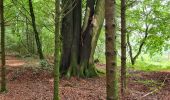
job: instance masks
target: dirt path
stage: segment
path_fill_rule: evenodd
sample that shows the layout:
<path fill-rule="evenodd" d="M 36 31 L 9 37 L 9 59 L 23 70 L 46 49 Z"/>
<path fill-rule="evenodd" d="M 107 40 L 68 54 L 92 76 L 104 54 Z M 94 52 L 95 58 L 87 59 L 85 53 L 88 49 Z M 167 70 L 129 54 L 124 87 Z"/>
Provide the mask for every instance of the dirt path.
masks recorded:
<path fill-rule="evenodd" d="M 7 75 L 8 91 L 9 92 L 0 94 L 0 100 L 52 100 L 53 94 L 53 78 L 51 73 L 46 71 L 38 71 L 36 70 L 32 67 L 23 67 L 28 65 L 30 63 L 19 59 L 14 57 L 14 58 L 9 57 L 8 61 L 8 65 L 14 67 L 9 67 Z M 127 100 L 170 100 L 170 73 L 168 72 L 147 72 L 137 71 L 133 71 L 129 73 L 128 83 L 128 87 Z M 60 81 L 60 94 L 61 100 L 105 100 L 106 96 L 106 90 L 105 75 L 100 77 L 84 79 L 73 78 L 69 79 L 62 78 Z M 158 88 L 159 88 L 157 91 L 146 96 L 145 95 L 153 91 Z M 160 85 L 163 84 L 162 86 Z"/>
<path fill-rule="evenodd" d="M 15 57 L 16 56 L 6 56 L 6 65 L 9 67 L 20 67 L 24 65 L 25 64 L 27 63 L 25 61 Z"/>

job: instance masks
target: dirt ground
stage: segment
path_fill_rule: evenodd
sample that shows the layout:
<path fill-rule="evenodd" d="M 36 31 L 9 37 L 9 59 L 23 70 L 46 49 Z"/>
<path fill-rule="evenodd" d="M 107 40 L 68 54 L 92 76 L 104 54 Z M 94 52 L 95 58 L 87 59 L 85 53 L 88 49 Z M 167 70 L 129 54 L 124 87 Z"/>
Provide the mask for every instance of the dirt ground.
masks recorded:
<path fill-rule="evenodd" d="M 8 69 L 7 74 L 7 82 L 8 92 L 6 93 L 1 93 L 0 96 L 0 100 L 52 100 L 53 94 L 53 79 L 52 74 L 48 71 L 40 71 L 35 69 L 33 66 L 37 64 L 35 60 L 31 61 L 25 61 L 18 59 L 15 57 L 7 57 L 7 65 Z M 170 72 L 168 71 L 156 72 L 148 72 L 129 70 L 128 79 L 128 87 L 127 91 L 126 100 L 170 100 Z M 62 78 L 60 81 L 60 96 L 61 100 L 105 100 L 106 96 L 105 80 L 105 76 L 100 76 L 102 77 L 88 78 L 87 79 L 71 78 L 70 79 Z M 99 68 L 104 67 L 103 63 L 102 65 L 98 65 Z"/>

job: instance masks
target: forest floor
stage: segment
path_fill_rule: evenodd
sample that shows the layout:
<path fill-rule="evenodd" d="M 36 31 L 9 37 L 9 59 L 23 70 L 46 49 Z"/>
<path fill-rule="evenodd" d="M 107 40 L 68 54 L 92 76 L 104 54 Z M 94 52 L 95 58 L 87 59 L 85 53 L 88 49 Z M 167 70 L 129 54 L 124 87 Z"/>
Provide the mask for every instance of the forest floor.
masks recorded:
<path fill-rule="evenodd" d="M 38 64 L 37 60 L 29 59 L 25 60 L 15 57 L 11 56 L 7 56 L 7 84 L 8 92 L 6 93 L 1 93 L 0 96 L 0 100 L 52 100 L 53 94 L 53 79 L 52 75 L 50 71 L 40 70 L 35 67 L 39 65 Z M 126 100 L 170 100 L 170 71 L 152 72 L 137 71 L 133 70 L 129 70 L 128 73 L 128 87 L 127 91 Z M 106 96 L 106 88 L 105 77 L 103 74 L 103 76 L 92 78 L 81 79 L 74 77 L 69 79 L 63 78 L 60 81 L 60 94 L 61 100 L 105 100 Z M 97 67 L 101 69 L 105 69 L 105 65 L 103 64 L 98 64 Z"/>

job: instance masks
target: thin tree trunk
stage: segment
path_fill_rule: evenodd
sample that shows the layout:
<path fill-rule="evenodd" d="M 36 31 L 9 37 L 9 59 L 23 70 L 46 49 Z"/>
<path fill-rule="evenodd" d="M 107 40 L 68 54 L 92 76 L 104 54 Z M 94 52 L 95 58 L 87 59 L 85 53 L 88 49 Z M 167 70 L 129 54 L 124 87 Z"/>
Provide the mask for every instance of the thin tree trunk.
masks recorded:
<path fill-rule="evenodd" d="M 105 11 L 106 27 L 106 35 L 105 33 L 106 41 L 106 82 L 107 96 L 107 100 L 118 100 L 118 94 L 117 77 L 117 59 L 116 42 L 116 22 L 115 18 L 116 10 L 116 0 L 105 0 Z"/>
<path fill-rule="evenodd" d="M 4 5 L 4 0 L 0 0 L 0 15 L 1 29 L 1 64 L 2 62 L 1 67 L 2 67 L 1 72 L 1 92 L 5 92 L 6 90 L 6 70 L 5 63 L 6 65 L 5 56 L 5 32 L 4 17 L 4 8 L 3 3 Z"/>
<path fill-rule="evenodd" d="M 132 50 L 132 46 L 131 46 L 129 38 L 130 38 L 128 33 L 127 36 L 127 42 L 129 49 L 129 54 L 132 65 L 134 65 L 133 62 L 133 57 Z"/>
<path fill-rule="evenodd" d="M 59 65 L 60 59 L 60 0 L 55 0 L 55 47 L 54 52 L 55 50 L 54 57 L 55 57 L 54 62 L 54 96 L 53 100 L 59 100 L 59 73 L 60 75 L 59 71 L 60 63 Z"/>
<path fill-rule="evenodd" d="M 124 99 L 125 92 L 126 86 L 126 3 L 125 5 L 126 1 L 127 0 L 121 0 L 121 91 L 122 99 Z"/>
<path fill-rule="evenodd" d="M 30 46 L 29 39 L 28 26 L 28 19 L 26 17 L 25 21 L 26 27 L 25 26 L 26 39 L 27 48 L 30 54 Z"/>
<path fill-rule="evenodd" d="M 39 55 L 39 57 L 42 61 L 44 58 L 44 56 L 42 50 L 42 46 L 40 41 L 39 34 L 36 27 L 35 17 L 32 3 L 32 0 L 29 0 L 29 4 L 30 14 L 32 21 L 32 26 L 33 28 L 36 41 L 38 53 Z"/>
<path fill-rule="evenodd" d="M 127 41 L 129 49 L 129 53 L 132 66 L 133 65 L 135 64 L 136 60 L 141 53 L 142 51 L 142 49 L 148 37 L 149 33 L 148 34 L 149 29 L 149 25 L 145 24 L 146 28 L 145 31 L 145 35 L 143 39 L 142 40 L 141 44 L 140 44 L 137 52 L 135 56 L 133 58 L 133 53 L 131 43 L 130 45 L 129 34 L 127 36 Z"/>

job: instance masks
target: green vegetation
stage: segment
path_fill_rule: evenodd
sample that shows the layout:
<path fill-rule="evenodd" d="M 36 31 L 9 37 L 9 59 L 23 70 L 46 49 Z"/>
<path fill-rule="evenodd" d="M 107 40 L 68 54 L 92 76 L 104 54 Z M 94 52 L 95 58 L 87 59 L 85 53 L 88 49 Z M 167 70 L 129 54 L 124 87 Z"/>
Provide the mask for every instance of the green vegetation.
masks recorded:
<path fill-rule="evenodd" d="M 0 43 L 1 65 L 1 92 L 7 91 L 6 86 L 6 60 L 8 60 L 7 55 L 16 55 L 22 59 L 29 58 L 38 59 L 38 63 L 44 71 L 51 71 L 54 78 L 54 100 L 59 100 L 59 85 L 60 77 L 65 77 L 69 78 L 73 77 L 82 78 L 86 78 L 97 77 L 106 72 L 106 79 L 107 95 L 106 99 L 111 100 L 118 100 L 119 96 L 118 79 L 121 79 L 121 97 L 124 99 L 127 84 L 126 79 L 126 72 L 130 70 L 151 71 L 170 71 L 170 0 L 0 0 L 0 23 L 1 39 Z M 157 84 L 148 80 L 140 81 L 139 79 L 138 83 L 146 84 Z M 97 65 L 103 64 L 102 69 Z"/>
<path fill-rule="evenodd" d="M 160 60 L 158 59 L 162 59 L 164 58 L 160 55 L 156 57 L 156 56 L 151 58 L 146 55 L 144 56 L 143 56 L 137 60 L 136 64 L 132 66 L 129 62 L 128 66 L 129 64 L 129 67 L 131 67 L 137 70 L 150 71 L 166 71 L 170 70 L 170 65 L 169 67 L 170 63 L 168 60 L 169 59 Z M 145 60 L 142 59 L 146 58 L 145 59 Z"/>

